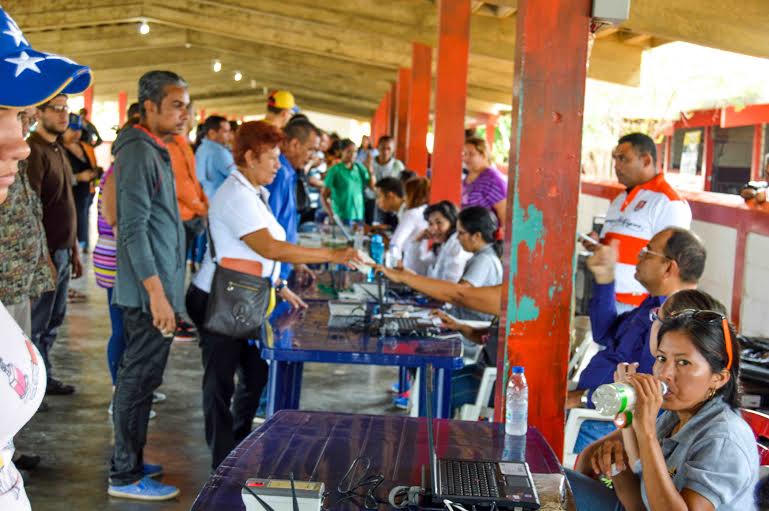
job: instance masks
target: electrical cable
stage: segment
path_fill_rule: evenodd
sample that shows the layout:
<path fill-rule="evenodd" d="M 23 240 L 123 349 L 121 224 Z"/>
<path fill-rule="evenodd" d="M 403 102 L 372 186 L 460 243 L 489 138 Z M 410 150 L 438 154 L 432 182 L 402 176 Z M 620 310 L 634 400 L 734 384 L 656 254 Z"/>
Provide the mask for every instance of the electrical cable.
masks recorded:
<path fill-rule="evenodd" d="M 337 486 L 336 490 L 341 496 L 329 506 L 321 506 L 322 511 L 330 511 L 336 509 L 339 504 L 346 501 L 350 501 L 356 504 L 359 508 L 369 510 L 376 510 L 382 502 L 377 499 L 375 493 L 384 481 L 384 476 L 381 474 L 370 474 L 371 458 L 360 456 L 355 458 Z M 356 471 L 360 466 L 362 474 L 359 479 L 355 480 L 354 477 Z M 333 494 L 330 490 L 324 493 L 323 498 L 323 502 Z M 362 494 L 359 490 L 363 490 Z"/>

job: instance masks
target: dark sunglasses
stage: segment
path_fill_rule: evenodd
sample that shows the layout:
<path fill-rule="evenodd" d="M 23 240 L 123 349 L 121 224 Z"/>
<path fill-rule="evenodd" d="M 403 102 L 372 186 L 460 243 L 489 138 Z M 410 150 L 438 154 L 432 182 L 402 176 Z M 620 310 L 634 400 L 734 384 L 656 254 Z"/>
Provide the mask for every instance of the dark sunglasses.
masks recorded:
<path fill-rule="evenodd" d="M 727 318 L 722 314 L 716 311 L 708 310 L 685 309 L 668 315 L 666 319 L 661 319 L 655 312 L 654 317 L 664 323 L 674 318 L 688 318 L 705 324 L 718 323 L 720 322 L 722 326 L 728 362 L 725 369 L 730 370 L 733 362 L 732 339 Z"/>

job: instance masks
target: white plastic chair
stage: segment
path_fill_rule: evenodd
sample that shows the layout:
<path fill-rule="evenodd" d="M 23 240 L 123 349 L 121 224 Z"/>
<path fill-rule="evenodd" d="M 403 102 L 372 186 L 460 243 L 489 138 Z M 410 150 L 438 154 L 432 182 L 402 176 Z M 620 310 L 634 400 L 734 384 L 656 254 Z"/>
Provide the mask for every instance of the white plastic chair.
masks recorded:
<path fill-rule="evenodd" d="M 484 369 L 475 404 L 464 404 L 459 410 L 455 418 L 462 420 L 477 421 L 483 414 L 490 422 L 493 417 L 493 407 L 489 407 L 488 403 L 495 385 L 497 374 L 497 367 L 487 367 Z"/>

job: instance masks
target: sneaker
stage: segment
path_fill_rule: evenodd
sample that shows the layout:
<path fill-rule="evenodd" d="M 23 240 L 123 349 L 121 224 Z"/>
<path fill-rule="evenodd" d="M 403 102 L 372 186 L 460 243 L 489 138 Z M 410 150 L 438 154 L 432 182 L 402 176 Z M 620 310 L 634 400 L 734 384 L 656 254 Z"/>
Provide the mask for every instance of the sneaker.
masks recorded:
<path fill-rule="evenodd" d="M 27 471 L 32 470 L 37 467 L 41 460 L 41 457 L 37 455 L 20 454 L 12 460 L 17 469 Z"/>
<path fill-rule="evenodd" d="M 151 501 L 163 501 L 172 499 L 178 496 L 180 492 L 178 488 L 158 482 L 147 476 L 132 484 L 119 486 L 110 484 L 108 488 L 108 495 L 115 497 L 129 499 Z"/>
<path fill-rule="evenodd" d="M 162 402 L 166 400 L 167 398 L 166 394 L 159 392 L 155 391 L 154 393 L 153 391 L 153 398 L 152 403 L 154 404 Z"/>
<path fill-rule="evenodd" d="M 48 395 L 72 395 L 75 391 L 75 387 L 71 385 L 66 384 L 52 377 L 47 379 L 47 384 L 45 394 Z"/>
<path fill-rule="evenodd" d="M 145 477 L 157 477 L 163 474 L 163 469 L 161 465 L 144 463 L 143 466 L 143 472 Z"/>
<path fill-rule="evenodd" d="M 401 392 L 399 382 L 396 381 L 396 382 L 392 384 L 390 388 L 390 392 L 394 394 L 400 394 Z M 407 379 L 405 389 L 403 389 L 403 392 L 408 392 L 410 389 L 410 383 Z"/>
<path fill-rule="evenodd" d="M 176 330 L 174 336 L 174 341 L 184 342 L 193 341 L 197 339 L 197 332 L 195 328 L 192 324 L 186 322 L 181 319 L 177 321 L 177 325 Z"/>
<path fill-rule="evenodd" d="M 399 409 L 405 410 L 409 410 L 409 392 L 404 392 L 398 396 L 393 399 L 393 406 Z"/>

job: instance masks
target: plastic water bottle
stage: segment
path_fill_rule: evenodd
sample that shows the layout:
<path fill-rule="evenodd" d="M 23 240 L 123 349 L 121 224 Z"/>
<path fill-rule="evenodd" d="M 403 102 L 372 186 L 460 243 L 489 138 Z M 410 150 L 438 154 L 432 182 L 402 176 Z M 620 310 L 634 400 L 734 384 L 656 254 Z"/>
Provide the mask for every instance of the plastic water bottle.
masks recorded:
<path fill-rule="evenodd" d="M 381 265 L 384 259 L 384 244 L 383 239 L 381 235 L 376 234 L 371 237 L 370 246 L 370 257 L 374 260 L 376 264 Z M 368 278 L 369 283 L 374 281 L 374 269 L 372 268 Z"/>
<path fill-rule="evenodd" d="M 522 365 L 512 367 L 512 375 L 508 383 L 506 394 L 506 410 L 505 431 L 507 435 L 525 435 L 527 431 L 528 409 L 528 388 Z"/>
<path fill-rule="evenodd" d="M 636 394 L 635 390 L 631 385 L 624 383 L 613 383 L 599 386 L 594 392 L 592 396 L 592 401 L 599 414 L 609 417 L 613 417 L 623 412 L 628 412 L 633 410 L 636 403 Z M 664 382 L 660 381 L 660 387 L 663 395 L 667 393 L 668 387 Z"/>

